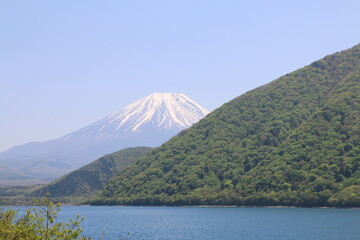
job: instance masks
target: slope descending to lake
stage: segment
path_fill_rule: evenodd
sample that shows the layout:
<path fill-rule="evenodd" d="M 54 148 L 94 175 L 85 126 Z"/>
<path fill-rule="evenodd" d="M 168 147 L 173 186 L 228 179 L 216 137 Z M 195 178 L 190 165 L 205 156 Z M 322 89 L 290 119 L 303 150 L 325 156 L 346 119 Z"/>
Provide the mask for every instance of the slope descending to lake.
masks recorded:
<path fill-rule="evenodd" d="M 153 148 L 147 147 L 136 147 L 134 148 L 129 148 L 121 150 L 111 154 L 106 155 L 87 165 L 64 176 L 33 192 L 32 196 L 44 196 L 49 193 L 51 197 L 62 198 L 67 197 L 67 199 L 72 200 L 77 197 L 88 197 L 94 195 L 100 191 L 109 180 L 115 175 L 139 159 Z"/>
<path fill-rule="evenodd" d="M 288 74 L 268 84 L 246 93 L 223 105 L 189 129 L 183 131 L 166 143 L 152 151 L 135 164 L 116 176 L 107 184 L 94 204 L 133 204 L 156 205 L 162 204 L 173 205 L 211 204 L 266 205 L 326 206 L 360 206 L 360 97 L 360 44 L 353 48 L 330 55 L 303 68 Z"/>

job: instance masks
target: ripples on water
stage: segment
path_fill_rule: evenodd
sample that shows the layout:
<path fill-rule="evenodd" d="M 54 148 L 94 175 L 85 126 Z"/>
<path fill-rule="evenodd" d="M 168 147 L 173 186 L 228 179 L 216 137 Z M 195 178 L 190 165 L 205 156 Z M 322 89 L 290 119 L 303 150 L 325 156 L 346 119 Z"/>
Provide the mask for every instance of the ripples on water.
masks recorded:
<path fill-rule="evenodd" d="M 229 208 L 213 207 L 209 208 L 201 207 L 113 207 L 103 206 L 99 207 L 87 206 L 67 206 L 62 208 L 60 215 L 60 221 L 65 221 L 70 218 L 75 218 L 76 213 L 86 218 L 82 224 L 85 235 L 98 239 L 103 235 L 103 240 L 114 240 L 122 238 L 129 240 L 167 240 L 171 239 L 178 240 L 236 240 L 240 239 L 271 240 L 285 239 L 302 240 L 319 240 L 342 239 L 347 240 L 360 239 L 360 209 L 317 209 L 295 208 Z"/>

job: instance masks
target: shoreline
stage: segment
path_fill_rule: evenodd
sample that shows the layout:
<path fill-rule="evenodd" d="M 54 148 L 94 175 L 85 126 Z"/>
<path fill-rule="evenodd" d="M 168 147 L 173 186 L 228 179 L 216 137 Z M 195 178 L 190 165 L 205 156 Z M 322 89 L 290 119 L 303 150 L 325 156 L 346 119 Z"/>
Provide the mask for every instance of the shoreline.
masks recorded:
<path fill-rule="evenodd" d="M 80 206 L 88 206 L 99 207 L 103 206 L 114 207 L 177 207 L 188 208 L 192 207 L 197 208 L 305 208 L 312 209 L 310 208 L 317 209 L 359 209 L 360 211 L 360 207 L 346 207 L 326 206 L 296 206 L 276 205 L 263 205 L 265 206 L 257 205 L 205 205 L 153 205 L 120 205 L 122 204 L 116 205 L 106 205 L 108 204 L 100 205 L 93 205 L 90 204 L 86 205 L 77 205 Z"/>
<path fill-rule="evenodd" d="M 61 204 L 61 207 L 105 207 L 103 206 L 110 207 L 160 207 L 193 208 L 277 208 L 279 209 L 284 208 L 284 209 L 288 208 L 292 208 L 292 209 L 296 208 L 317 209 L 349 209 L 360 210 L 360 207 L 343 207 L 313 206 L 315 207 L 307 206 L 288 206 L 284 205 L 278 206 L 270 206 L 272 205 L 267 206 L 245 205 L 102 205 L 80 204 Z M 2 208 L 23 207 L 35 207 L 37 206 L 29 205 L 0 205 L 0 209 Z"/>

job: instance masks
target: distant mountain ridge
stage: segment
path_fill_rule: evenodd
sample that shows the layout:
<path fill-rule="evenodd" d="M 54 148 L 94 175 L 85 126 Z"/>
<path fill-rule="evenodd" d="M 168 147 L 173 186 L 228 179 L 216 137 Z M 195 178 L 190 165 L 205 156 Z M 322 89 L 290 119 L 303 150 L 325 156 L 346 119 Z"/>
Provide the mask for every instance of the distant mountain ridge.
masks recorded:
<path fill-rule="evenodd" d="M 85 198 L 96 195 L 103 187 L 114 175 L 123 170 L 131 164 L 135 163 L 138 159 L 147 153 L 153 148 L 145 147 L 135 147 L 121 150 L 104 156 L 76 170 L 57 179 L 32 193 L 32 196 L 45 196 L 49 193 L 53 197 L 59 198 L 58 200 L 74 202 L 79 197 Z"/>
<path fill-rule="evenodd" d="M 4 152 L 0 153 L 0 164 L 13 169 L 27 177 L 34 178 L 42 178 L 41 182 L 54 179 L 70 171 L 80 167 L 106 154 L 128 147 L 144 146 L 155 147 L 160 145 L 183 129 L 189 127 L 209 113 L 208 111 L 192 100 L 183 94 L 167 93 L 154 93 L 131 104 L 121 110 L 114 113 L 105 118 L 79 130 L 54 140 L 43 142 L 36 142 L 14 147 Z"/>

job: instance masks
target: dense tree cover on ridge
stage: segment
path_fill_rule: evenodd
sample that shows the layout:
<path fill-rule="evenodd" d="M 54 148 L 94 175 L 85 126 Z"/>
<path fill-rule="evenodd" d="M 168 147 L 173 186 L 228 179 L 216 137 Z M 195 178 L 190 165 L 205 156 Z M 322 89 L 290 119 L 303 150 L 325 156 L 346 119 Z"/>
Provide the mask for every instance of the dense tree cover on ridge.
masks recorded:
<path fill-rule="evenodd" d="M 48 192 L 53 197 L 59 198 L 60 201 L 69 201 L 73 202 L 80 199 L 76 199 L 76 197 L 88 197 L 97 193 L 114 175 L 139 159 L 153 148 L 148 147 L 135 147 L 121 150 L 111 154 L 106 155 L 89 164 L 66 175 L 39 189 L 33 192 L 32 196 L 45 196 Z"/>
<path fill-rule="evenodd" d="M 303 68 L 282 77 L 268 84 L 246 93 L 223 105 L 189 129 L 183 131 L 166 143 L 152 151 L 137 162 L 113 178 L 104 188 L 101 195 L 91 203 L 97 204 L 168 205 L 218 204 L 257 205 L 333 206 L 360 206 L 360 76 L 360 44 L 353 48 L 330 55 Z"/>

